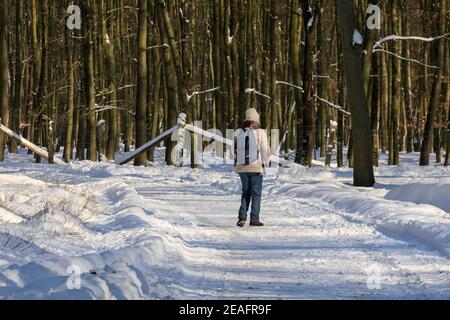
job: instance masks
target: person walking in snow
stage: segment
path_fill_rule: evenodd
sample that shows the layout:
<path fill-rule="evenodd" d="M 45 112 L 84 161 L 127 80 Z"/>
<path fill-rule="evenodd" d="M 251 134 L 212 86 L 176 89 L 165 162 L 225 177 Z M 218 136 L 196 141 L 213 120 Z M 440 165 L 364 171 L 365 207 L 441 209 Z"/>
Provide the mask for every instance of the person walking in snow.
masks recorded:
<path fill-rule="evenodd" d="M 242 185 L 242 194 L 237 226 L 244 227 L 247 218 L 247 214 L 251 203 L 250 226 L 261 226 L 265 225 L 260 221 L 260 213 L 263 177 L 263 173 L 265 172 L 265 168 L 269 166 L 270 149 L 266 132 L 260 128 L 260 116 L 255 108 L 250 108 L 245 112 L 246 118 L 243 124 L 242 128 L 237 130 L 235 141 L 235 163 L 236 171 L 240 177 Z"/>

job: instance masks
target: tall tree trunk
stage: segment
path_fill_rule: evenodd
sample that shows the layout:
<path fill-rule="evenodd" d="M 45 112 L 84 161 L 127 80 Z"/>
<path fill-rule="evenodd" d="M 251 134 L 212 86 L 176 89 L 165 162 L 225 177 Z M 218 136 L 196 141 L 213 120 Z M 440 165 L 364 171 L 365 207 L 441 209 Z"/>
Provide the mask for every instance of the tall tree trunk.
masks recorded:
<path fill-rule="evenodd" d="M 316 105 L 314 96 L 315 92 L 313 77 L 315 64 L 314 57 L 316 54 L 317 49 L 316 42 L 318 19 L 317 15 L 319 9 L 316 0 L 313 0 L 312 4 L 307 1 L 302 1 L 303 15 L 303 19 L 306 36 L 305 37 L 305 47 L 303 73 L 303 87 L 304 91 L 303 96 L 303 132 L 303 164 L 308 166 L 312 165 L 314 146 L 315 148 L 315 139 Z"/>
<path fill-rule="evenodd" d="M 231 17 L 230 0 L 226 0 L 225 7 L 225 15 L 224 32 L 227 36 L 223 38 L 225 49 L 225 60 L 226 80 L 225 80 L 227 93 L 227 104 L 228 108 L 227 113 L 228 116 L 225 130 L 229 128 L 229 126 L 234 127 L 237 123 L 236 108 L 234 94 L 233 62 L 232 57 L 233 41 L 230 42 L 231 32 L 230 21 Z"/>
<path fill-rule="evenodd" d="M 292 76 L 293 84 L 299 87 L 302 85 L 301 68 L 300 54 L 302 29 L 301 16 L 301 8 L 299 0 L 291 0 L 291 16 L 290 39 L 289 43 L 290 47 L 290 62 L 292 70 Z M 295 89 L 294 93 L 296 117 L 295 127 L 296 135 L 296 148 L 295 163 L 302 163 L 303 145 L 303 116 L 302 118 L 303 106 L 302 93 L 299 89 Z"/>
<path fill-rule="evenodd" d="M 157 136 L 159 132 L 160 116 L 161 105 L 160 100 L 161 74 L 161 59 L 159 49 L 156 49 L 152 51 L 150 55 L 153 62 L 152 77 L 153 91 L 152 95 L 151 114 L 151 139 Z M 155 160 L 154 155 L 156 146 L 154 146 L 149 149 L 148 156 L 148 160 L 154 162 Z M 159 41 L 158 37 L 155 35 L 154 45 L 158 45 Z M 155 13 L 154 18 L 157 19 L 156 12 Z M 157 27 L 153 30 L 156 32 Z"/>
<path fill-rule="evenodd" d="M 325 165 L 328 167 L 332 166 L 331 165 L 332 156 L 333 152 L 333 147 L 336 136 L 336 132 L 337 124 L 335 121 L 331 120 L 330 119 L 329 130 L 329 134 L 327 143 L 327 147 Z"/>
<path fill-rule="evenodd" d="M 67 52 L 68 58 L 69 76 L 68 101 L 67 114 L 66 137 L 64 149 L 64 160 L 68 163 L 72 160 L 73 148 L 74 117 L 75 93 L 75 72 L 74 59 L 73 55 L 74 51 L 73 47 L 74 43 L 70 34 L 67 37 L 67 43 L 66 41 L 68 47 Z"/>
<path fill-rule="evenodd" d="M 188 99 L 188 95 L 187 91 L 186 84 L 183 72 L 181 56 L 180 56 L 175 37 L 175 32 L 172 24 L 170 18 L 167 6 L 164 0 L 158 0 L 160 17 L 162 21 L 167 38 L 171 53 L 172 61 L 175 70 L 178 93 L 181 105 L 181 110 L 179 111 L 185 112 L 190 120 L 193 121 L 194 111 L 192 100 Z M 191 143 L 191 152 L 193 156 L 191 156 L 191 167 L 196 167 L 195 157 L 192 148 L 195 144 Z"/>
<path fill-rule="evenodd" d="M 419 123 L 415 120 L 414 113 L 413 96 L 412 91 L 413 89 L 412 84 L 411 61 L 403 61 L 403 65 L 404 75 L 403 79 L 404 87 L 404 93 L 406 108 L 406 128 L 407 132 L 406 143 L 406 151 L 409 153 L 413 152 L 414 146 L 414 142 L 415 126 Z M 403 41 L 403 49 L 405 56 L 409 59 L 411 55 L 411 47 L 409 41 Z M 402 17 L 402 25 L 404 30 L 409 30 L 409 16 L 405 13 Z M 403 8 L 408 8 L 408 3 L 411 2 L 407 0 L 403 0 Z"/>
<path fill-rule="evenodd" d="M 381 66 L 379 74 L 380 80 L 380 86 L 381 90 L 380 95 L 380 129 L 379 136 L 382 153 L 384 153 L 389 149 L 389 145 L 388 138 L 389 132 L 388 128 L 389 128 L 388 122 L 389 116 L 388 109 L 389 111 L 389 85 L 387 57 L 386 55 L 381 55 L 379 56 Z"/>
<path fill-rule="evenodd" d="M 237 0 L 238 22 L 238 42 L 237 46 L 238 60 L 238 67 L 239 89 L 238 97 L 239 113 L 239 118 L 241 121 L 244 119 L 246 106 L 248 106 L 248 96 L 245 91 L 246 89 L 246 52 L 245 52 L 247 37 L 247 18 L 246 20 L 247 13 L 246 8 L 246 4 L 248 0 Z"/>
<path fill-rule="evenodd" d="M 317 33 L 317 43 L 319 47 L 318 53 L 317 74 L 316 80 L 317 84 L 317 94 L 322 98 L 327 99 L 328 92 L 327 87 L 328 82 L 325 79 L 325 75 L 329 74 L 327 64 L 328 63 L 325 48 L 330 39 L 326 39 L 327 35 L 325 30 L 326 26 L 324 22 L 323 8 L 324 4 L 324 0 L 319 0 L 318 20 Z M 336 127 L 330 126 L 331 120 L 328 122 L 327 116 L 331 119 L 327 104 L 321 103 L 318 107 L 318 112 L 316 134 L 316 144 L 320 149 L 320 157 L 328 156 L 330 151 L 329 144 L 329 138 L 330 140 L 332 135 L 330 131 L 327 138 L 327 128 L 334 129 L 334 135 L 333 140 L 334 142 Z M 331 164 L 331 159 L 329 159 L 329 160 Z"/>
<path fill-rule="evenodd" d="M 356 22 L 353 4 L 353 0 L 336 0 L 337 4 L 337 18 L 342 41 L 342 45 L 344 61 L 344 69 L 346 80 L 348 101 L 351 109 L 353 139 L 354 146 L 353 150 L 354 162 L 354 186 L 370 187 L 374 185 L 375 181 L 373 170 L 371 151 L 370 127 L 369 116 L 364 88 L 363 70 L 360 58 L 361 46 L 357 44 L 353 44 L 354 33 L 356 29 Z"/>
<path fill-rule="evenodd" d="M 43 21 L 42 22 L 41 34 L 42 50 L 42 57 L 40 65 L 39 79 L 36 97 L 36 110 L 37 114 L 36 131 L 36 143 L 39 147 L 45 145 L 44 140 L 44 134 L 45 126 L 44 121 L 47 121 L 48 118 L 44 117 L 47 106 L 47 100 L 46 93 L 48 89 L 47 82 L 48 84 L 48 66 L 47 68 L 48 60 L 48 29 L 49 8 L 46 0 L 41 3 L 42 5 L 42 12 L 41 16 Z M 40 155 L 35 155 L 36 163 L 41 163 L 42 159 Z"/>
<path fill-rule="evenodd" d="M 225 108 L 225 102 L 223 98 L 225 89 L 223 84 L 225 84 L 223 71 L 224 71 L 223 65 L 224 61 L 224 35 L 222 31 L 223 19 L 221 7 L 223 1 L 219 0 L 215 0 L 211 2 L 213 18 L 212 28 L 213 34 L 213 44 L 212 48 L 213 54 L 214 82 L 214 87 L 218 87 L 221 89 L 214 91 L 215 99 L 216 115 L 212 121 L 215 121 L 214 128 L 219 128 L 222 132 L 225 128 L 224 118 Z"/>
<path fill-rule="evenodd" d="M 338 112 L 337 142 L 337 156 L 336 154 L 337 161 L 337 165 L 339 168 L 344 167 L 344 157 L 345 131 L 345 120 L 344 113 Z M 337 54 L 337 59 L 336 64 L 338 67 L 339 72 L 337 74 L 337 79 L 338 103 L 340 106 L 344 106 L 345 96 L 345 90 L 343 66 L 343 59 L 341 55 Z M 342 52 L 342 41 L 337 36 L 337 52 Z M 336 24 L 335 29 L 338 30 L 337 21 L 334 23 Z"/>
<path fill-rule="evenodd" d="M 146 143 L 147 139 L 147 104 L 146 106 L 147 98 L 148 77 L 147 64 L 147 57 L 146 53 L 147 47 L 147 37 L 148 29 L 147 25 L 148 13 L 148 0 L 139 0 L 138 29 L 138 50 L 137 73 L 137 87 L 136 110 L 136 148 L 138 148 Z M 137 166 L 142 166 L 147 164 L 147 157 L 145 153 L 141 153 L 138 157 L 135 158 L 134 164 Z"/>
<path fill-rule="evenodd" d="M 118 89 L 116 77 L 116 62 L 113 41 L 113 31 L 111 27 L 108 27 L 105 15 L 102 19 L 102 43 L 105 56 L 106 70 L 106 80 L 108 88 L 108 92 L 110 92 L 109 98 L 107 102 L 110 107 L 108 111 L 108 135 L 106 149 L 106 157 L 109 159 L 115 159 L 115 154 L 119 149 L 119 132 L 120 128 L 119 119 L 119 113 L 117 109 L 117 89 Z M 110 2 L 110 7 L 113 8 L 113 2 Z M 104 6 L 102 0 L 102 7 Z"/>
<path fill-rule="evenodd" d="M 167 97 L 166 120 L 166 130 L 176 125 L 178 109 L 177 80 L 177 79 L 172 60 L 172 54 L 170 48 L 164 47 L 164 52 L 163 56 L 164 60 L 164 67 L 165 97 Z M 167 165 L 176 165 L 175 157 L 172 156 L 177 142 L 172 140 L 170 136 L 165 142 L 166 148 L 165 160 Z M 156 18 L 159 28 L 161 45 L 167 44 L 169 40 L 166 33 L 163 20 L 160 11 L 161 10 L 158 6 L 156 9 L 157 13 Z"/>
<path fill-rule="evenodd" d="M 446 83 L 445 87 L 446 89 L 445 102 L 447 115 L 446 117 L 447 121 L 446 130 L 446 153 L 444 163 L 445 166 L 448 166 L 450 163 L 450 72 L 447 67 L 446 78 Z M 448 42 L 447 41 L 446 48 L 447 46 L 446 53 L 446 65 L 450 67 L 450 46 Z"/>
<path fill-rule="evenodd" d="M 85 104 L 87 111 L 87 160 L 93 161 L 97 161 L 97 139 L 96 130 L 97 126 L 95 104 L 95 95 L 94 72 L 93 42 L 92 27 L 94 25 L 92 5 L 89 1 L 84 1 L 82 11 L 84 16 L 83 23 L 86 29 L 84 29 L 83 54 L 83 78 L 84 86 Z"/>
<path fill-rule="evenodd" d="M 366 33 L 364 45 L 364 53 L 365 53 L 363 61 L 364 88 L 366 96 L 368 96 L 369 90 L 369 85 L 372 67 L 373 46 L 376 38 L 378 34 L 378 29 L 370 29 L 366 27 Z M 374 5 L 378 5 L 379 0 L 369 0 L 368 3 Z M 370 104 L 370 101 L 367 102 Z"/>
<path fill-rule="evenodd" d="M 11 126 L 13 131 L 19 132 L 20 124 L 22 115 L 23 79 L 23 66 L 22 62 L 23 58 L 22 31 L 22 20 L 24 8 L 23 0 L 17 0 L 15 9 L 16 11 L 16 17 L 15 44 L 16 47 L 15 52 L 15 75 L 14 96 L 12 112 L 12 124 Z M 16 140 L 12 139 L 10 145 L 10 153 L 17 153 L 17 144 Z"/>
<path fill-rule="evenodd" d="M 424 137 L 421 150 L 420 159 L 420 166 L 428 166 L 430 162 L 430 156 L 432 145 L 432 140 L 434 119 L 439 105 L 442 83 L 445 54 L 445 38 L 441 38 L 436 42 L 436 46 L 434 54 L 434 65 L 440 67 L 435 72 L 433 87 L 424 131 Z M 446 30 L 446 0 L 441 0 L 439 9 L 438 31 L 439 35 L 443 35 Z"/>
<path fill-rule="evenodd" d="M 392 114 L 392 142 L 393 148 L 392 161 L 391 165 L 399 165 L 399 150 L 400 148 L 399 144 L 400 132 L 400 119 L 401 97 L 402 93 L 401 70 L 401 60 L 395 57 L 393 61 L 392 84 L 392 106 L 391 110 Z M 401 18 L 398 16 L 399 8 L 399 0 L 393 0 L 391 3 L 392 7 L 393 23 L 393 28 L 394 34 L 401 34 L 400 29 L 401 31 L 400 22 Z M 397 41 L 394 44 L 394 50 L 397 54 L 402 55 L 401 50 L 401 43 Z"/>
<path fill-rule="evenodd" d="M 34 112 L 38 110 L 37 93 L 39 89 L 39 83 L 41 66 L 41 52 L 39 48 L 38 37 L 38 13 L 37 0 L 31 0 L 31 24 L 32 42 L 33 64 L 32 87 L 31 108 L 29 108 L 29 140 L 36 143 L 36 131 L 35 127 L 36 121 Z M 30 155 L 32 150 L 29 150 Z"/>
<path fill-rule="evenodd" d="M 379 156 L 379 134 L 378 130 L 379 118 L 379 88 L 380 82 L 378 78 L 373 78 L 371 82 L 372 88 L 372 98 L 370 102 L 371 110 L 371 124 L 372 154 L 373 162 L 374 166 L 378 166 Z M 375 59 L 374 64 L 374 71 L 378 74 L 379 65 L 378 64 L 379 59 Z"/>
<path fill-rule="evenodd" d="M 277 57 L 277 48 L 279 48 L 279 39 L 280 35 L 279 24 L 279 19 L 280 19 L 278 10 L 279 2 L 278 0 L 271 0 L 270 3 L 269 26 L 269 43 L 268 41 L 269 49 L 269 58 L 270 74 L 265 76 L 270 77 L 269 81 L 270 85 L 270 90 L 269 94 L 272 99 L 270 100 L 271 120 L 270 129 L 280 129 L 279 124 L 279 114 L 281 114 L 281 108 L 277 85 L 276 83 L 277 79 L 278 60 Z"/>
<path fill-rule="evenodd" d="M 0 99 L 1 121 L 2 125 L 9 126 L 9 95 L 8 72 L 8 0 L 2 0 L 0 3 L 1 4 L 0 13 L 0 80 Z M 0 161 L 4 161 L 4 154 L 6 138 L 6 135 L 0 132 Z"/>

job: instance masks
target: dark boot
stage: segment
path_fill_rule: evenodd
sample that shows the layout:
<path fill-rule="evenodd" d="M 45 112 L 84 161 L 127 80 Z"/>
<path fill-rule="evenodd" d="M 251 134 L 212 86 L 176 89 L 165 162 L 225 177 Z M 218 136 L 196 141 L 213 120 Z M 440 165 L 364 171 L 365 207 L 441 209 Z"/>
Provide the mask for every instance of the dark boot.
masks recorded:
<path fill-rule="evenodd" d="M 237 226 L 240 227 L 244 227 L 245 223 L 246 220 L 244 219 L 239 219 L 238 223 L 237 221 Z"/>
<path fill-rule="evenodd" d="M 258 220 L 254 220 L 256 221 L 251 221 L 250 224 L 250 226 L 256 226 L 261 227 L 265 225 Z"/>

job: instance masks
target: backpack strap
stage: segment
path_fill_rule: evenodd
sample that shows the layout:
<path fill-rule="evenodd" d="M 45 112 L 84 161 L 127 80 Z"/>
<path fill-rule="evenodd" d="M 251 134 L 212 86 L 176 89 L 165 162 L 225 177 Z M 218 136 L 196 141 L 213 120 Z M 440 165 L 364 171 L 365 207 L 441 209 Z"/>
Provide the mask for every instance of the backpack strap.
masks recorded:
<path fill-rule="evenodd" d="M 250 146 L 250 142 L 249 144 L 250 137 L 247 135 L 246 134 L 245 141 L 245 165 L 249 165 L 250 163 Z"/>
<path fill-rule="evenodd" d="M 234 140 L 234 165 L 236 168 L 237 164 L 237 138 L 235 135 Z"/>

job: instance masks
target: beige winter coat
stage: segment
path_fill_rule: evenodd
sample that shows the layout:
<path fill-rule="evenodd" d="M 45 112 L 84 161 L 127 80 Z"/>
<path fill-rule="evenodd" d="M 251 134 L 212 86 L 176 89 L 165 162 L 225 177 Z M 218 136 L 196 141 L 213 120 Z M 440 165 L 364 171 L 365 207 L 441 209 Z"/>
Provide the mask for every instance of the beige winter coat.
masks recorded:
<path fill-rule="evenodd" d="M 262 129 L 255 129 L 257 144 L 258 144 L 259 154 L 258 160 L 248 165 L 236 164 L 236 173 L 263 173 L 263 165 L 268 168 L 269 162 L 271 152 L 266 131 Z M 238 129 L 236 132 L 236 138 L 242 131 L 242 129 Z"/>

